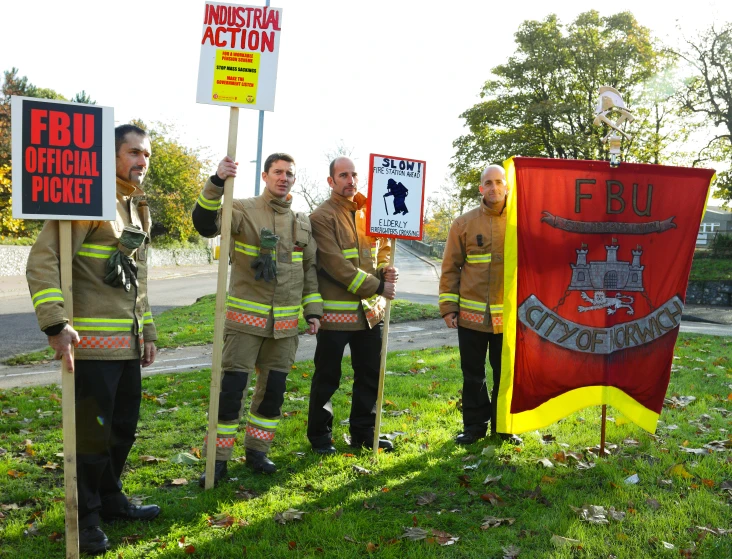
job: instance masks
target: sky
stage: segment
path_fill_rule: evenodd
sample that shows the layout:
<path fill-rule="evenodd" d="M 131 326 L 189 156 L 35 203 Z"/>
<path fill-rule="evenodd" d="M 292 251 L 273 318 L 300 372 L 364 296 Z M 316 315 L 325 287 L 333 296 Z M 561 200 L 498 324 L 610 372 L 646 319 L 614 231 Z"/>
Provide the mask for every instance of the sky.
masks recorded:
<path fill-rule="evenodd" d="M 407 0 L 357 2 L 346 0 L 273 0 L 272 6 L 284 9 L 274 112 L 265 112 L 263 156 L 276 151 L 288 152 L 296 159 L 298 172 L 325 182 L 328 172 L 326 155 L 340 143 L 351 149 L 360 176 L 366 177 L 370 152 L 427 161 L 426 195 L 436 195 L 445 184 L 454 150 L 451 143 L 466 131 L 461 113 L 478 102 L 482 85 L 490 76 L 490 69 L 505 62 L 515 49 L 513 35 L 525 19 L 540 20 L 555 12 L 562 23 L 570 23 L 579 13 L 595 8 L 604 16 L 628 10 L 660 40 L 674 45 L 683 34 L 690 37 L 714 23 L 732 22 L 732 2 L 708 0 L 676 4 L 677 8 L 659 10 L 657 1 L 627 0 L 589 3 L 585 0 L 490 2 L 486 0 L 465 0 L 452 4 Z M 109 3 L 96 0 L 36 0 L 27 4 L 15 0 L 2 3 L 3 32 L 0 36 L 0 71 L 15 67 L 35 85 L 53 89 L 69 98 L 83 89 L 100 105 L 114 107 L 115 120 L 121 124 L 135 118 L 172 124 L 182 144 L 202 148 L 217 162 L 226 152 L 229 121 L 229 108 L 195 103 L 204 7 L 204 0 L 149 0 L 139 3 Z M 258 111 L 241 109 L 239 119 L 237 157 L 240 171 L 234 187 L 237 198 L 254 195 Z"/>

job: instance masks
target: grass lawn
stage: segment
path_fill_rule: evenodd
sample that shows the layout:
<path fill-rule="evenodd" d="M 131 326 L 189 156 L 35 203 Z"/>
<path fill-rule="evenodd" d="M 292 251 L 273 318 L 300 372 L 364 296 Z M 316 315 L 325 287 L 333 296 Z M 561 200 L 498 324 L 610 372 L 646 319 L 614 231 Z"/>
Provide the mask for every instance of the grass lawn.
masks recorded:
<path fill-rule="evenodd" d="M 289 376 L 282 419 L 270 456 L 280 468 L 273 476 L 252 475 L 240 460 L 229 465 L 229 481 L 206 493 L 196 485 L 204 463 L 178 463 L 181 452 L 199 456 L 206 425 L 209 371 L 146 377 L 139 434 L 123 478 L 128 495 L 163 506 L 163 514 L 151 523 L 102 525 L 114 546 L 106 558 L 242 557 L 415 558 L 452 557 L 477 558 L 608 558 L 687 557 L 717 559 L 732 556 L 732 515 L 732 475 L 730 425 L 732 343 L 730 339 L 680 334 L 668 395 L 678 403 L 664 408 L 657 433 L 652 436 L 608 409 L 607 440 L 614 454 L 600 459 L 587 450 L 600 442 L 600 407 L 585 409 L 541 431 L 524 433 L 522 443 L 485 439 L 465 449 L 452 442 L 461 425 L 459 408 L 461 381 L 457 349 L 445 347 L 389 355 L 382 432 L 393 436 L 398 449 L 371 462 L 371 452 L 355 452 L 344 443 L 351 377 L 350 361 L 344 361 L 344 384 L 334 398 L 336 455 L 324 458 L 311 453 L 305 435 L 312 362 L 297 363 Z M 0 390 L 0 558 L 62 558 L 64 530 L 59 387 Z M 608 522 L 583 520 L 576 510 L 588 505 L 604 506 Z M 241 432 L 233 456 L 243 456 Z M 683 396 L 697 397 L 686 406 Z"/>
<path fill-rule="evenodd" d="M 690 280 L 697 281 L 728 281 L 732 280 L 732 260 L 728 259 L 712 258 L 694 258 L 690 275 Z"/>
<path fill-rule="evenodd" d="M 201 345 L 212 343 L 214 328 L 215 302 L 215 295 L 208 295 L 201 298 L 193 305 L 166 310 L 159 315 L 155 315 L 155 322 L 159 338 L 156 343 L 158 348 Z M 394 300 L 391 307 L 391 323 L 397 323 L 425 319 L 441 318 L 437 307 L 433 305 L 415 303 L 404 300 Z M 44 350 L 18 355 L 5 360 L 6 365 L 25 365 L 47 361 L 52 358 L 53 352 L 49 347 Z M 305 332 L 306 324 L 300 310 L 299 329 L 300 333 Z"/>

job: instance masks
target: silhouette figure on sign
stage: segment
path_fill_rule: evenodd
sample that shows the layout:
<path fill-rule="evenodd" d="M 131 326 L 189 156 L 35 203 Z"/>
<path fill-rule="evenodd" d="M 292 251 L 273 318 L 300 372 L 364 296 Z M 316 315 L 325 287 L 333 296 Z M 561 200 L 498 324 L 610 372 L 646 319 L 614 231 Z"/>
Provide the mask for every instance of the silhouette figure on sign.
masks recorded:
<path fill-rule="evenodd" d="M 401 214 L 406 216 L 408 210 L 405 204 L 405 199 L 408 195 L 408 190 L 401 182 L 397 183 L 394 179 L 389 179 L 387 185 L 388 192 L 384 195 L 384 199 L 387 215 L 389 215 L 388 209 L 386 205 L 386 196 L 393 196 L 394 198 L 393 202 L 394 206 L 394 210 L 393 215 Z"/>

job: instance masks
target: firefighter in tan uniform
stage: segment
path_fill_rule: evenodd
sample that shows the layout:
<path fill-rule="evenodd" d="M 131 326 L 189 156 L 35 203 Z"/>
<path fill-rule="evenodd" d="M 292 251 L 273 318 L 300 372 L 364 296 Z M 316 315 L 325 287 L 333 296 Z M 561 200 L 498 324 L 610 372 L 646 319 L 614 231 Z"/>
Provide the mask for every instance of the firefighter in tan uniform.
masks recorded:
<path fill-rule="evenodd" d="M 285 153 L 274 153 L 266 159 L 262 176 L 266 188 L 260 196 L 233 201 L 232 220 L 231 271 L 227 304 L 218 423 L 216 441 L 215 484 L 227 474 L 227 462 L 231 457 L 250 377 L 259 369 L 254 394 L 246 421 L 245 449 L 247 466 L 258 472 L 273 473 L 277 468 L 267 456 L 280 420 L 287 375 L 293 364 L 298 343 L 298 317 L 301 306 L 308 324 L 308 334 L 317 334 L 323 310 L 322 299 L 319 293 L 315 264 L 316 247 L 308 216 L 291 211 L 292 197 L 289 193 L 295 181 L 295 161 Z M 236 164 L 227 156 L 220 163 L 216 174 L 208 180 L 193 210 L 193 222 L 198 232 L 207 238 L 220 234 L 220 212 L 225 178 L 236 175 Z M 205 483 L 205 473 L 199 480 L 202 487 Z"/>
<path fill-rule="evenodd" d="M 72 221 L 72 255 L 73 309 L 66 308 L 61 289 L 58 226 L 55 221 L 46 222 L 29 255 L 26 276 L 38 321 L 58 359 L 65 359 L 75 382 L 79 551 L 89 554 L 102 554 L 111 547 L 99 524 L 102 519 L 153 520 L 161 511 L 157 505 L 138 506 L 130 504 L 123 492 L 120 478 L 126 459 L 135 439 L 141 399 L 141 368 L 152 364 L 156 355 L 155 341 L 157 337 L 147 296 L 147 259 L 149 252 L 150 213 L 140 188 L 148 168 L 151 151 L 150 141 L 145 131 L 133 125 L 123 125 L 115 128 L 116 166 L 116 221 Z M 74 327 L 67 324 L 73 312 Z M 76 347 L 72 359 L 71 345 Z"/>
<path fill-rule="evenodd" d="M 310 216 L 314 236 L 318 244 L 318 273 L 319 289 L 324 301 L 324 314 L 314 357 L 315 371 L 311 386 L 307 435 L 315 452 L 329 455 L 337 451 L 332 443 L 333 415 L 331 397 L 339 387 L 343 354 L 346 345 L 350 346 L 354 378 L 349 426 L 352 448 L 372 447 L 375 424 L 375 405 L 377 397 L 381 346 L 381 324 L 385 310 L 385 298 L 393 300 L 398 273 L 396 269 L 388 266 L 390 247 L 389 241 L 366 236 L 364 204 L 366 199 L 357 192 L 357 175 L 353 162 L 345 156 L 331 161 L 328 182 L 332 190 L 330 199 L 322 203 Z M 394 448 L 389 440 L 380 440 L 379 447 L 388 451 Z"/>
<path fill-rule="evenodd" d="M 462 371 L 464 379 L 462 395 L 463 431 L 456 438 L 457 444 L 471 444 L 486 435 L 488 422 L 490 421 L 491 434 L 495 435 L 496 407 L 501 371 L 503 308 L 504 239 L 506 224 L 506 182 L 504 169 L 497 165 L 490 165 L 482 172 L 480 190 L 482 197 L 480 206 L 458 217 L 451 226 L 443 257 L 439 299 L 440 312 L 449 328 L 457 328 Z M 488 397 L 485 366 L 486 352 L 493 372 L 492 399 Z"/>

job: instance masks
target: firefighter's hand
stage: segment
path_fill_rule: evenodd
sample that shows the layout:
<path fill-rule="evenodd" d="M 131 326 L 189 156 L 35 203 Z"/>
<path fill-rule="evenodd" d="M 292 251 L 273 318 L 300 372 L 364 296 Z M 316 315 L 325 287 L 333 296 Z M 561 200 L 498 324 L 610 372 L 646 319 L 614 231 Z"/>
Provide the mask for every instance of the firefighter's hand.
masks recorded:
<path fill-rule="evenodd" d="M 318 332 L 320 325 L 320 320 L 314 317 L 307 320 L 308 326 L 305 332 L 310 335 L 314 335 Z"/>
<path fill-rule="evenodd" d="M 238 163 L 234 162 L 233 159 L 226 155 L 221 161 L 218 166 L 217 175 L 220 179 L 225 180 L 230 177 L 235 177 L 237 173 L 237 167 Z"/>
<path fill-rule="evenodd" d="M 398 280 L 399 275 L 398 274 L 398 269 L 395 267 L 388 266 L 384 268 L 383 277 L 385 281 L 396 284 Z"/>
<path fill-rule="evenodd" d="M 395 283 L 390 282 L 385 280 L 384 287 L 382 294 L 386 299 L 393 300 L 396 294 L 396 288 Z"/>
<path fill-rule="evenodd" d="M 141 365 L 143 368 L 153 364 L 156 358 L 157 350 L 154 342 L 144 342 L 144 348 L 143 355 L 141 359 Z"/>
<path fill-rule="evenodd" d="M 59 360 L 64 359 L 69 373 L 74 373 L 74 362 L 73 360 L 71 346 L 79 343 L 80 339 L 78 334 L 70 325 L 66 324 L 64 328 L 59 334 L 52 336 L 48 336 L 48 341 L 49 345 L 55 352 L 54 359 Z"/>
<path fill-rule="evenodd" d="M 457 328 L 458 324 L 458 313 L 456 312 L 445 314 L 443 318 L 447 327 L 450 328 Z"/>

